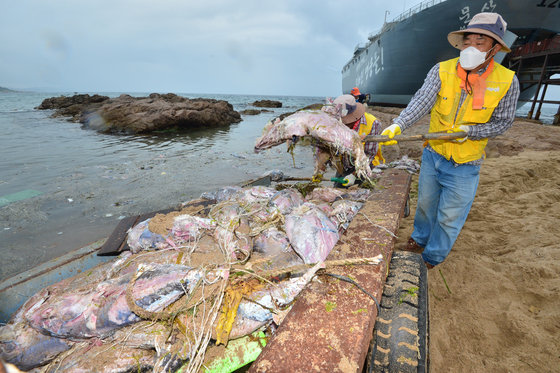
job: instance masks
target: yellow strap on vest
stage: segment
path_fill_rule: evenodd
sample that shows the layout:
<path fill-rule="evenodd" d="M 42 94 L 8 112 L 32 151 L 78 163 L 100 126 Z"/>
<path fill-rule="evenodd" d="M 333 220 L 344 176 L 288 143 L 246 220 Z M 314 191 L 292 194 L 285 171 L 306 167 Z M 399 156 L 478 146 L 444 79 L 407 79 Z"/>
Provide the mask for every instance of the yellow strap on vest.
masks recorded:
<path fill-rule="evenodd" d="M 365 124 L 361 123 L 358 129 L 358 133 L 360 136 L 367 135 L 371 132 L 372 126 L 376 119 L 376 117 L 369 113 L 364 113 L 365 119 L 366 117 L 366 122 Z"/>

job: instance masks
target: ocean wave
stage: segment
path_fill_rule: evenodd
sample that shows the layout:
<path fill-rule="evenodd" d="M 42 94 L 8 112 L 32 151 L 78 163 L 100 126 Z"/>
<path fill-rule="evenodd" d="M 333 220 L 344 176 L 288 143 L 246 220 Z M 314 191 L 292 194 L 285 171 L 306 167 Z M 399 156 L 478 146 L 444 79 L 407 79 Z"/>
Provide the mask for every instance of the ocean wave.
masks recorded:
<path fill-rule="evenodd" d="M 9 114 L 12 113 L 27 113 L 37 111 L 34 109 L 0 109 L 0 114 L 5 113 Z"/>

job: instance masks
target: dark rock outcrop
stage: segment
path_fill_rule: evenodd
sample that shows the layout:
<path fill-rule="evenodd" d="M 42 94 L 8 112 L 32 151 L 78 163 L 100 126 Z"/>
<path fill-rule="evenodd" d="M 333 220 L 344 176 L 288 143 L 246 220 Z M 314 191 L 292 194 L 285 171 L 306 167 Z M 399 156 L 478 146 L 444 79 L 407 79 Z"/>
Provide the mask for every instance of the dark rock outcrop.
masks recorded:
<path fill-rule="evenodd" d="M 246 109 L 241 111 L 240 114 L 245 115 L 257 115 L 261 113 L 261 110 L 255 109 Z"/>
<path fill-rule="evenodd" d="M 158 130 L 171 129 L 180 129 L 223 126 L 241 121 L 241 116 L 228 101 L 209 99 L 188 99 L 171 93 L 165 94 L 152 93 L 147 97 L 134 97 L 124 94 L 116 98 L 98 99 L 100 102 L 92 102 L 86 98 L 73 96 L 74 101 L 57 98 L 46 99 L 37 109 L 57 109 L 56 115 L 71 115 L 75 121 L 81 122 L 85 127 L 108 133 L 145 133 Z M 77 102 L 83 101 L 82 106 Z"/>
<path fill-rule="evenodd" d="M 260 100 L 253 102 L 252 105 L 258 107 L 280 108 L 282 107 L 282 102 L 271 100 Z"/>
<path fill-rule="evenodd" d="M 53 97 L 45 99 L 36 109 L 43 110 L 55 110 L 53 117 L 61 117 L 59 116 L 71 117 L 71 120 L 76 122 L 79 121 L 82 112 L 95 110 L 101 106 L 105 101 L 109 100 L 108 96 L 95 95 L 91 96 L 88 94 L 78 94 L 71 96 L 65 96 Z"/>

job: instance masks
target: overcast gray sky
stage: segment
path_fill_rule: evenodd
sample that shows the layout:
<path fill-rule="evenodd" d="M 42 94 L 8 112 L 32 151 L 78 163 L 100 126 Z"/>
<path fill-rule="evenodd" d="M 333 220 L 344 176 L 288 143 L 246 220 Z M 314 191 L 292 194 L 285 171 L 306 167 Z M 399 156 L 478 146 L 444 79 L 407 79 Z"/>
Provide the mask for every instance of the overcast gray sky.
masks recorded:
<path fill-rule="evenodd" d="M 341 92 L 341 69 L 351 56 L 356 44 L 367 42 L 367 36 L 382 26 L 386 10 L 388 20 L 396 17 L 405 10 L 421 2 L 413 0 L 374 1 L 322 0 L 204 0 L 0 0 L 0 86 L 16 89 L 43 89 L 59 91 L 102 92 L 153 92 L 325 96 L 335 96 Z"/>

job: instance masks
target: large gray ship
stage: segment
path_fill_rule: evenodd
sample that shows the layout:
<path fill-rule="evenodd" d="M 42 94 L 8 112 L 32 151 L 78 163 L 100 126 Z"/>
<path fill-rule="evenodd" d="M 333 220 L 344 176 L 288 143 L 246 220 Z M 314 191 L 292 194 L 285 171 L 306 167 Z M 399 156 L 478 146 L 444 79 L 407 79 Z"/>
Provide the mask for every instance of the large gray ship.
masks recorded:
<path fill-rule="evenodd" d="M 356 85 L 362 93 L 370 95 L 370 103 L 384 105 L 405 106 L 414 94 L 421 86 L 428 71 L 437 63 L 451 58 L 458 57 L 459 51 L 450 45 L 446 37 L 449 32 L 465 28 L 473 16 L 480 12 L 495 12 L 501 14 L 507 23 L 507 33 L 504 41 L 509 44 L 512 50 L 509 54 L 499 53 L 496 57 L 496 61 L 517 72 L 521 85 L 521 93 L 520 102 L 529 100 L 537 90 L 536 75 L 540 75 L 539 62 L 519 64 L 514 57 L 542 47 L 552 45 L 560 47 L 560 0 L 430 0 L 421 3 L 405 12 L 395 19 L 384 24 L 380 31 L 369 36 L 367 43 L 356 46 L 353 57 L 342 68 L 342 93 L 348 93 Z M 550 76 L 556 73 L 554 69 L 549 69 L 545 72 Z"/>

